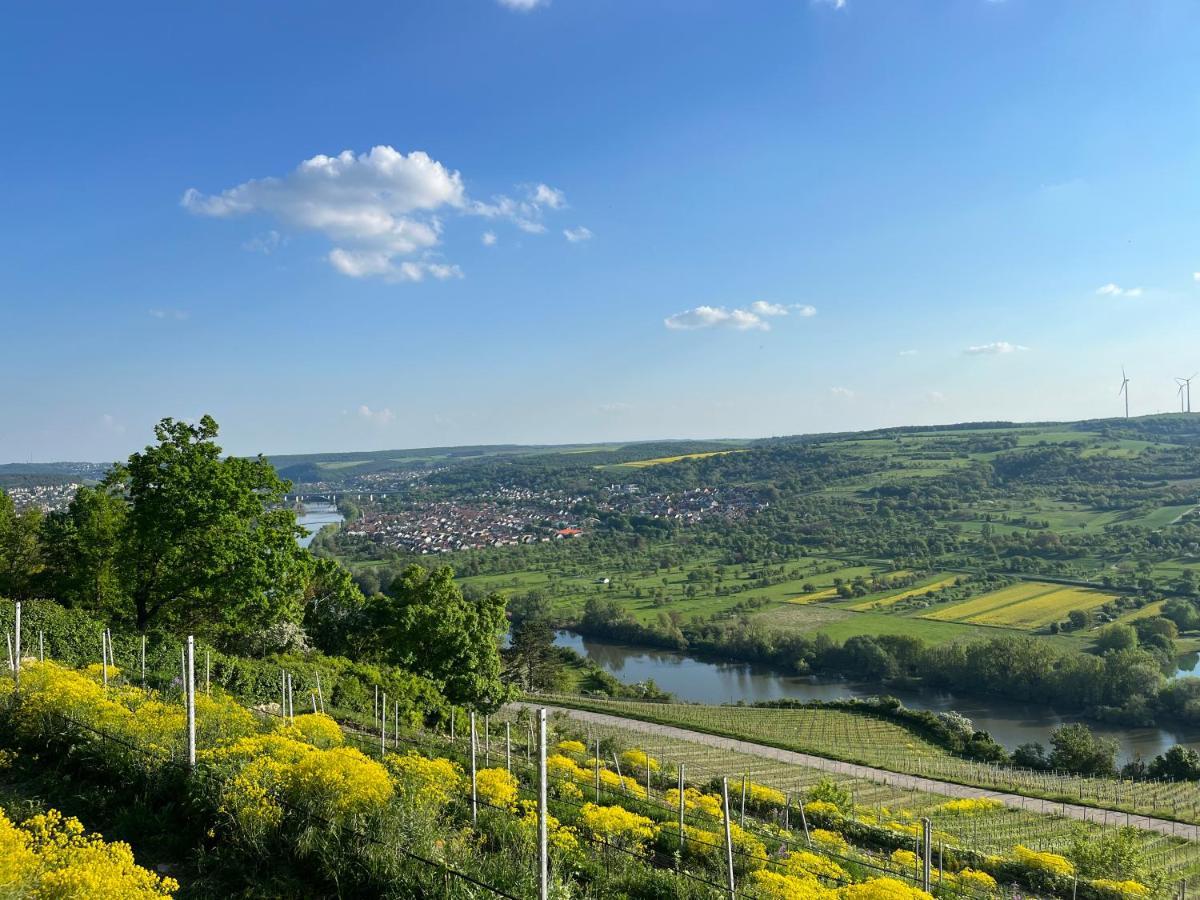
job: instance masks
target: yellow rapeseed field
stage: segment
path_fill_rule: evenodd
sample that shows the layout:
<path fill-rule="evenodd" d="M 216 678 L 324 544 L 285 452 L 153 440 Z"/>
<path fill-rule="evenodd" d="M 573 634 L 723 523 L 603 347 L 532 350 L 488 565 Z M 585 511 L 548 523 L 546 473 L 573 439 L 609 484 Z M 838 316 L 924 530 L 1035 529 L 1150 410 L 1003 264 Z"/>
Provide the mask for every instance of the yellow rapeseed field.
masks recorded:
<path fill-rule="evenodd" d="M 866 610 L 887 607 L 907 598 L 918 596 L 953 585 L 957 580 L 959 576 L 951 575 L 921 586 L 908 589 L 887 597 L 863 601 L 848 607 L 853 610 Z"/>
<path fill-rule="evenodd" d="M 1097 590 L 1039 582 L 1022 582 L 921 616 L 933 620 L 1034 629 L 1065 619 L 1069 612 L 1076 609 L 1093 609 L 1115 599 L 1114 595 Z"/>

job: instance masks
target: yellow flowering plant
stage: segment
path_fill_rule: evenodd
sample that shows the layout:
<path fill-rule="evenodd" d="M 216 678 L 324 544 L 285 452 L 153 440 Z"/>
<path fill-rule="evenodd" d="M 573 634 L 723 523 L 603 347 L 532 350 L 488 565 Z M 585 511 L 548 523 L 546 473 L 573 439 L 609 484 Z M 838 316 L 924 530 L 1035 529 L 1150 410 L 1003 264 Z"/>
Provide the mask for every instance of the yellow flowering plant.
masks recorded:
<path fill-rule="evenodd" d="M 393 775 L 396 791 L 411 804 L 434 810 L 440 810 L 462 791 L 465 780 L 461 767 L 450 760 L 442 758 L 428 758 L 411 751 L 403 755 L 388 754 L 383 761 Z"/>
<path fill-rule="evenodd" d="M 131 900 L 168 900 L 180 886 L 173 879 L 160 877 L 136 864 L 131 848 L 123 842 L 106 843 L 99 835 L 87 834 L 78 819 L 65 817 L 55 809 L 44 814 L 35 816 L 18 827 L 0 812 L 0 890 L 4 896 L 50 898 L 57 900 L 91 900 L 98 897 L 110 897 Z"/>
<path fill-rule="evenodd" d="M 634 813 L 618 805 L 602 806 L 592 803 L 585 803 L 581 809 L 580 821 L 584 828 L 606 842 L 629 849 L 641 849 L 647 841 L 652 840 L 658 830 L 650 818 Z"/>
<path fill-rule="evenodd" d="M 1075 874 L 1075 867 L 1069 860 L 1060 855 L 1048 852 L 1033 850 L 1022 845 L 1018 845 L 1013 848 L 1013 855 L 1016 860 L 1032 870 L 1052 875 L 1071 876 Z"/>
<path fill-rule="evenodd" d="M 487 768 L 476 771 L 476 789 L 479 799 L 491 805 L 507 809 L 515 809 L 518 793 L 518 783 L 516 778 L 505 769 L 497 768 Z"/>

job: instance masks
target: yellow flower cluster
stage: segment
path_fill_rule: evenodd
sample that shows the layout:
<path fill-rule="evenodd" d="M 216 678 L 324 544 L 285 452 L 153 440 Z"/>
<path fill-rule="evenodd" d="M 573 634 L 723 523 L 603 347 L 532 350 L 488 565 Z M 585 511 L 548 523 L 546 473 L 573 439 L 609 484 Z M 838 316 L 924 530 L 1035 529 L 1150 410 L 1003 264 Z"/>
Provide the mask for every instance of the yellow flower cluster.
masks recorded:
<path fill-rule="evenodd" d="M 815 800 L 804 804 L 804 810 L 807 815 L 828 818 L 838 818 L 842 816 L 841 810 L 834 804 L 827 801 L 819 800 Z"/>
<path fill-rule="evenodd" d="M 840 881 L 849 881 L 849 876 L 845 869 L 832 860 L 804 850 L 799 850 L 789 854 L 782 863 L 785 873 L 798 878 L 824 878 Z"/>
<path fill-rule="evenodd" d="M 404 755 L 390 754 L 385 757 L 384 763 L 394 775 L 398 791 L 416 805 L 436 810 L 440 810 L 461 792 L 465 780 L 461 768 L 450 760 L 442 758 L 428 758 L 411 751 Z"/>
<path fill-rule="evenodd" d="M 753 872 L 751 879 L 753 896 L 767 900 L 933 900 L 930 894 L 891 878 L 875 878 L 859 884 L 849 885 L 836 889 L 825 887 L 814 879 L 806 879 L 765 870 Z"/>
<path fill-rule="evenodd" d="M 550 848 L 562 852 L 573 852 L 580 848 L 575 832 L 570 828 L 561 824 L 557 818 L 547 813 L 547 837 Z M 525 841 L 532 846 L 536 843 L 537 838 L 538 816 L 536 804 L 530 801 L 519 801 L 518 808 L 520 830 Z"/>
<path fill-rule="evenodd" d="M 1138 898 L 1150 896 L 1149 888 L 1142 884 L 1132 880 L 1118 881 L 1106 879 L 1096 879 L 1091 882 L 1092 887 L 1100 891 L 1104 894 L 1120 900 L 1127 900 L 1127 898 Z"/>
<path fill-rule="evenodd" d="M 646 799 L 646 788 L 630 776 L 621 776 L 607 769 L 600 769 L 600 778 L 603 786 L 613 791 L 623 791 L 638 799 Z"/>
<path fill-rule="evenodd" d="M 890 856 L 891 866 L 893 870 L 904 873 L 911 873 L 916 870 L 919 864 L 919 858 L 915 852 L 903 849 L 895 849 Z"/>
<path fill-rule="evenodd" d="M 37 897 L 58 900 L 90 900 L 97 897 L 118 897 L 130 900 L 167 900 L 179 886 L 173 879 L 160 877 L 136 864 L 130 846 L 122 842 L 105 843 L 100 836 L 86 834 L 80 822 L 53 810 L 34 817 L 18 828 L 0 812 L 0 895 L 7 897 Z"/>
<path fill-rule="evenodd" d="M 620 761 L 627 770 L 643 774 L 648 766 L 652 773 L 660 770 L 660 763 L 642 750 L 630 749 L 620 753 Z"/>
<path fill-rule="evenodd" d="M 786 800 L 785 795 L 778 790 L 750 781 L 747 786 L 747 796 L 750 801 L 759 805 L 766 805 L 783 806 Z"/>
<path fill-rule="evenodd" d="M 629 811 L 620 806 L 600 806 L 593 803 L 585 803 L 581 810 L 580 820 L 583 826 L 593 834 L 606 842 L 628 848 L 640 848 L 656 834 L 656 827 L 651 819 Z"/>
<path fill-rule="evenodd" d="M 986 872 L 967 868 L 955 873 L 953 877 L 954 882 L 964 887 L 980 890 L 991 890 L 997 887 L 997 880 Z"/>
<path fill-rule="evenodd" d="M 300 739 L 319 748 L 326 749 L 340 746 L 344 744 L 344 736 L 340 727 L 334 719 L 322 713 L 310 713 L 297 716 L 291 723 L 291 727 L 295 729 Z"/>
<path fill-rule="evenodd" d="M 686 787 L 684 791 L 684 802 L 685 810 L 692 811 L 719 821 L 723 820 L 723 807 L 722 798 L 713 794 L 706 794 L 693 787 Z M 664 796 L 664 801 L 669 807 L 677 808 L 679 801 L 679 793 L 677 789 L 669 789 Z"/>
<path fill-rule="evenodd" d="M 559 753 L 581 755 L 585 753 L 586 749 L 583 743 L 577 740 L 564 740 L 557 743 L 556 749 Z"/>
<path fill-rule="evenodd" d="M 841 835 L 836 832 L 819 828 L 811 829 L 810 836 L 812 841 L 825 850 L 831 852 L 845 852 L 848 848 L 847 842 Z"/>
<path fill-rule="evenodd" d="M 957 815 L 970 815 L 993 811 L 1003 807 L 1004 803 L 993 798 L 982 798 L 965 798 L 952 800 L 935 807 L 934 812 L 942 812 Z"/>
<path fill-rule="evenodd" d="M 321 749 L 282 734 L 265 734 L 241 738 L 230 744 L 200 753 L 199 762 L 219 777 L 220 806 L 250 838 L 254 838 L 282 823 L 285 806 L 299 807 L 341 824 L 354 817 L 380 811 L 393 797 L 393 786 L 385 767 L 353 748 L 341 747 Z"/>
<path fill-rule="evenodd" d="M 476 789 L 479 799 L 491 805 L 507 809 L 515 809 L 518 795 L 518 783 L 516 777 L 506 770 L 499 768 L 487 768 L 476 771 Z"/>
<path fill-rule="evenodd" d="M 689 825 L 684 825 L 685 849 L 688 856 L 704 859 L 715 860 L 723 859 L 725 851 L 725 841 L 724 830 L 709 831 Z M 765 846 L 752 834 L 731 821 L 729 828 L 736 861 L 745 868 L 759 868 L 765 863 L 766 851 Z"/>
<path fill-rule="evenodd" d="M 1034 870 L 1054 875 L 1072 876 L 1075 872 L 1074 865 L 1063 856 L 1053 853 L 1033 850 L 1022 845 L 1016 845 L 1013 850 L 1014 858 L 1019 862 Z"/>

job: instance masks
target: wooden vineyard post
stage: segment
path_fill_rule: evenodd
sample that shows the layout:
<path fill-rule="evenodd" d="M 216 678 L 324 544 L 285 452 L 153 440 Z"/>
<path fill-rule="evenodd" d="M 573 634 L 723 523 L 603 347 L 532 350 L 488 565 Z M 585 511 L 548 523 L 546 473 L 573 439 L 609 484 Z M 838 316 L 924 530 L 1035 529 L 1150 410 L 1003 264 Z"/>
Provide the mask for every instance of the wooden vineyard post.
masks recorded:
<path fill-rule="evenodd" d="M 6 631 L 6 636 L 8 656 L 8 668 L 12 671 L 14 670 L 13 651 L 12 635 L 11 631 Z"/>
<path fill-rule="evenodd" d="M 186 652 L 186 681 L 185 685 L 187 708 L 188 752 L 188 764 L 194 770 L 196 763 L 195 703 L 194 666 L 194 639 L 190 634 L 187 639 Z"/>
<path fill-rule="evenodd" d="M 316 690 L 321 713 L 325 713 L 325 707 L 319 673 L 319 671 L 315 673 L 316 679 Z"/>
<path fill-rule="evenodd" d="M 206 696 L 211 696 L 211 656 L 210 651 L 206 648 L 205 655 L 205 686 Z"/>
<path fill-rule="evenodd" d="M 394 701 L 394 748 L 399 752 L 400 744 L 400 722 L 399 705 L 398 701 Z"/>
<path fill-rule="evenodd" d="M 595 791 L 595 799 L 596 805 L 600 803 L 601 782 L 600 773 L 600 743 L 598 735 L 595 740 L 594 767 Z"/>
<path fill-rule="evenodd" d="M 511 753 L 511 723 L 506 721 L 505 724 L 505 748 L 506 770 L 511 773 L 512 768 Z"/>
<path fill-rule="evenodd" d="M 315 690 L 310 689 L 310 693 L 312 704 L 312 711 L 315 716 L 318 712 L 317 703 Z"/>
<path fill-rule="evenodd" d="M 477 771 L 476 750 L 476 733 L 475 712 L 471 711 L 469 715 L 470 729 L 470 760 L 472 825 L 474 829 L 477 825 L 478 809 L 477 781 L 476 776 Z"/>
<path fill-rule="evenodd" d="M 141 681 L 143 688 L 145 688 L 146 678 L 146 636 L 144 633 L 141 637 L 140 663 L 141 673 Z"/>
<path fill-rule="evenodd" d="M 484 719 L 484 747 L 485 767 L 490 767 L 490 715 L 485 714 Z"/>
<path fill-rule="evenodd" d="M 452 746 L 456 740 L 455 727 L 456 717 L 454 708 L 452 706 L 450 712 L 450 737 Z"/>
<path fill-rule="evenodd" d="M 742 777 L 741 790 L 739 826 L 744 827 L 748 776 L 744 773 Z"/>
<path fill-rule="evenodd" d="M 729 900 L 736 900 L 736 888 L 734 876 L 733 853 L 732 844 L 728 787 L 728 776 L 722 776 L 722 795 L 724 819 L 724 829 L 727 883 Z"/>
<path fill-rule="evenodd" d="M 281 693 L 280 716 L 286 718 L 287 714 L 287 696 L 286 671 L 281 669 Z"/>
<path fill-rule="evenodd" d="M 107 646 L 108 638 L 108 631 L 106 628 L 102 633 L 102 676 L 104 688 L 108 686 L 108 650 Z"/>
<path fill-rule="evenodd" d="M 290 721 L 294 721 L 294 697 L 293 680 L 290 671 L 287 675 L 287 715 Z"/>
<path fill-rule="evenodd" d="M 547 708 L 540 708 L 538 712 L 538 766 L 539 770 L 538 791 L 538 843 L 539 865 L 539 900 L 548 900 L 549 894 L 547 797 Z"/>
<path fill-rule="evenodd" d="M 647 750 L 643 749 L 643 753 L 645 758 L 645 768 L 646 788 L 647 800 L 651 799 L 651 780 L 650 757 Z"/>

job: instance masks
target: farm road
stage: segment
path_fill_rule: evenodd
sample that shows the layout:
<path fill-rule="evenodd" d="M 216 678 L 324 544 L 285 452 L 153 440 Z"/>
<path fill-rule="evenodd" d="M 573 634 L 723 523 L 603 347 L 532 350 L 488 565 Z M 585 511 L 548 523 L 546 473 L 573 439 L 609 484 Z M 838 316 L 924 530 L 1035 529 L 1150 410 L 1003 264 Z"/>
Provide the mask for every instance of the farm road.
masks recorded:
<path fill-rule="evenodd" d="M 623 728 L 627 730 L 697 743 L 718 749 L 751 755 L 846 776 L 871 780 L 908 790 L 916 790 L 958 798 L 992 798 L 1012 807 L 1037 812 L 1055 813 L 1094 824 L 1129 824 L 1135 827 L 1193 841 L 1200 839 L 1200 826 L 1120 811 L 1048 800 L 893 772 L 886 770 L 686 729 L 603 713 L 546 705 L 547 709 L 564 714 L 579 721 Z M 535 709 L 543 704 L 517 701 L 512 707 Z"/>

